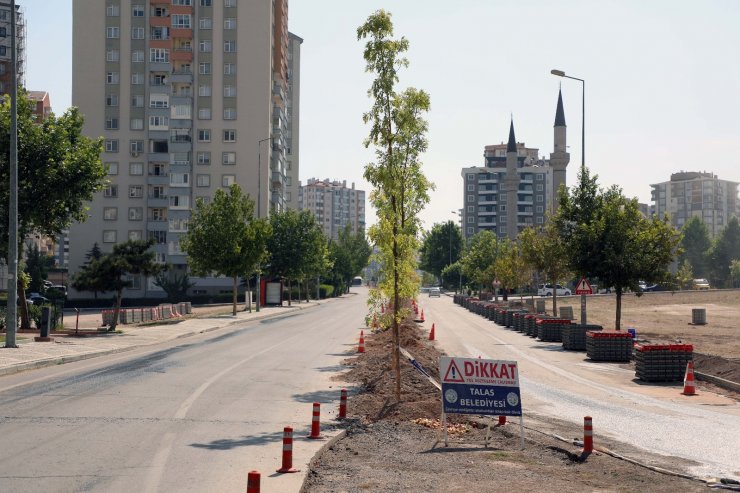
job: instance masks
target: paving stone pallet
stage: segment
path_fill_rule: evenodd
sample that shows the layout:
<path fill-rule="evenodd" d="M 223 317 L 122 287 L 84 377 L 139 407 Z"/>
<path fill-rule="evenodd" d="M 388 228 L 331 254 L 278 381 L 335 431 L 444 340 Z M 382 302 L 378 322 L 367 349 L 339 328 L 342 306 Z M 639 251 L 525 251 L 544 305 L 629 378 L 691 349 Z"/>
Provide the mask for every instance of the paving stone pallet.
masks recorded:
<path fill-rule="evenodd" d="M 693 359 L 693 346 L 681 344 L 679 345 L 674 344 L 670 345 L 635 345 L 635 356 L 636 376 L 641 380 L 651 382 L 666 381 L 682 381 L 685 375 L 687 363 Z"/>
<path fill-rule="evenodd" d="M 541 340 L 547 342 L 562 342 L 562 326 L 572 324 L 570 319 L 554 319 L 542 319 L 537 321 L 537 337 Z"/>
<path fill-rule="evenodd" d="M 507 310 L 506 316 L 504 322 L 506 327 L 513 327 L 514 321 L 514 314 L 525 313 L 527 311 L 522 309 L 518 309 L 514 308 L 516 309 L 511 309 Z"/>
<path fill-rule="evenodd" d="M 567 350 L 586 350 L 586 333 L 589 331 L 599 331 L 603 330 L 603 327 L 599 325 L 588 324 L 584 325 L 578 324 L 563 325 L 561 336 L 562 338 L 563 348 Z"/>
<path fill-rule="evenodd" d="M 588 358 L 595 361 L 628 362 L 631 357 L 633 344 L 631 334 L 621 331 L 588 331 L 586 334 L 586 349 Z"/>

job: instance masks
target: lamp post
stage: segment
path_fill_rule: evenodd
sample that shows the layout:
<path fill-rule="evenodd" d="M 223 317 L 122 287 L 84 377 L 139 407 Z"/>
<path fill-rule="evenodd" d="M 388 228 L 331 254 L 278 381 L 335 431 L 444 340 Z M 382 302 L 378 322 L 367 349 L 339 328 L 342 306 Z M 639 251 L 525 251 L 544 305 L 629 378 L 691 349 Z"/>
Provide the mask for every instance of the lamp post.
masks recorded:
<path fill-rule="evenodd" d="M 11 117 L 9 165 L 10 181 L 9 179 L 8 230 L 9 237 L 8 244 L 8 287 L 5 348 L 17 348 L 16 339 L 17 328 L 18 272 L 18 176 L 17 141 L 17 62 L 16 35 L 18 15 L 15 0 L 11 0 L 11 19 L 11 91 L 10 95 L 11 103 Z"/>
<path fill-rule="evenodd" d="M 585 168 L 585 80 L 579 78 L 566 75 L 564 71 L 554 69 L 551 70 L 551 74 L 561 77 L 580 81 L 582 84 L 582 147 L 581 172 L 583 172 Z"/>
<path fill-rule="evenodd" d="M 461 210 L 455 211 L 451 211 L 451 213 L 459 216 L 461 225 L 460 227 L 461 229 L 460 234 L 464 241 L 464 236 L 462 232 L 462 226 L 463 228 L 462 219 L 462 208 Z M 459 280 L 459 293 L 462 294 L 462 274 L 461 270 L 462 266 L 458 264 Z M 451 262 L 451 230 L 450 232 L 450 264 Z"/>
<path fill-rule="evenodd" d="M 261 218 L 261 146 L 262 142 L 270 141 L 274 140 L 272 136 L 258 141 L 258 182 L 257 180 L 258 187 L 257 210 L 257 218 Z M 261 266 L 258 266 L 256 284 L 256 312 L 260 312 L 261 300 Z"/>

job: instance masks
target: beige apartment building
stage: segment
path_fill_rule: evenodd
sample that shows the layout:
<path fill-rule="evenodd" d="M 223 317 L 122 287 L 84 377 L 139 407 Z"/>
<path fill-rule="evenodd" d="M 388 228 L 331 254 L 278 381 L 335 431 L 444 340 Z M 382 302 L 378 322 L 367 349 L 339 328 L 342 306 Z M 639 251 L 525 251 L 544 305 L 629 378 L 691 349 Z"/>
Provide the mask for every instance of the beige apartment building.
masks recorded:
<path fill-rule="evenodd" d="M 0 0 L 0 94 L 6 94 L 10 92 L 12 79 L 11 46 L 12 39 L 11 34 L 12 27 L 11 22 L 14 16 L 11 14 L 12 4 L 8 1 Z M 19 87 L 24 85 L 25 76 L 26 46 L 26 27 L 25 18 L 21 6 L 16 4 L 15 26 L 16 30 L 17 75 L 17 79 Z"/>
<path fill-rule="evenodd" d="M 298 111 L 300 39 L 288 33 L 288 0 L 73 0 L 73 103 L 85 114 L 85 135 L 104 138 L 103 160 L 108 170 L 110 185 L 93 200 L 87 222 L 72 226 L 69 237 L 71 273 L 85 261 L 85 253 L 97 242 L 105 253 L 115 244 L 130 239 L 154 238 L 158 262 L 170 264 L 176 275 L 187 270 L 186 256 L 179 246 L 197 199 L 210 200 L 216 191 L 236 183 L 257 202 L 256 211 L 261 218 L 295 204 L 298 195 L 290 188 L 298 181 Z M 152 280 L 136 279 L 128 297 L 163 296 Z M 197 294 L 224 291 L 223 279 L 198 278 L 192 292 Z"/>
<path fill-rule="evenodd" d="M 311 178 L 306 185 L 301 185 L 299 195 L 299 209 L 311 211 L 321 226 L 325 236 L 332 239 L 337 239 L 340 231 L 350 224 L 354 233 L 365 230 L 365 192 L 361 190 L 356 190 L 354 182 L 348 189 L 346 180 L 341 182 Z"/>

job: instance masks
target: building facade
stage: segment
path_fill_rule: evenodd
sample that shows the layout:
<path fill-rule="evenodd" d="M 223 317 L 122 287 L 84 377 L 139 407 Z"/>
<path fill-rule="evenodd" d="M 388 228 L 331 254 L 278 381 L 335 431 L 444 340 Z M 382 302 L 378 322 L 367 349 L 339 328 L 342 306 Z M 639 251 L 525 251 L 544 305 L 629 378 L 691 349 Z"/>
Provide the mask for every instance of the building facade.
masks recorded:
<path fill-rule="evenodd" d="M 473 166 L 462 168 L 463 190 L 462 229 L 466 239 L 483 230 L 490 230 L 500 238 L 514 239 L 523 228 L 544 224 L 547 213 L 557 209 L 557 188 L 565 185 L 566 171 L 570 155 L 566 152 L 566 127 L 561 93 L 559 93 L 554 128 L 554 151 L 548 160 L 540 158 L 538 148 L 529 148 L 523 143 L 516 141 L 513 119 L 510 126 L 508 142 L 484 147 L 484 167 Z"/>
<path fill-rule="evenodd" d="M 332 239 L 337 239 L 340 231 L 350 224 L 354 233 L 365 230 L 365 192 L 361 190 L 356 190 L 354 182 L 349 189 L 346 181 L 334 181 L 311 178 L 306 185 L 301 185 L 299 192 L 299 209 L 311 211 L 321 226 L 325 236 Z"/>
<path fill-rule="evenodd" d="M 286 196 L 288 177 L 298 175 L 298 159 L 289 160 L 290 138 L 298 135 L 298 121 L 290 121 L 290 111 L 297 115 L 296 104 L 290 101 L 290 94 L 299 94 L 296 79 L 290 92 L 290 74 L 298 73 L 299 54 L 290 59 L 291 45 L 288 30 L 288 0 L 73 0 L 73 102 L 85 116 L 84 134 L 93 137 L 103 136 L 105 146 L 102 158 L 108 170 L 110 184 L 92 201 L 88 221 L 70 228 L 70 268 L 73 273 L 84 261 L 86 252 L 97 242 L 105 253 L 116 243 L 132 239 L 154 238 L 157 261 L 172 265 L 173 276 L 187 270 L 186 256 L 180 247 L 181 236 L 187 232 L 191 210 L 199 198 L 209 202 L 217 190 L 237 184 L 256 201 L 256 213 L 263 218 L 290 205 Z M 163 296 L 161 289 L 135 278 L 131 296 Z M 194 292 L 218 292 L 222 279 L 195 279 Z"/>
<path fill-rule="evenodd" d="M 0 94 L 5 94 L 11 91 L 12 72 L 11 47 L 12 40 L 11 35 L 12 26 L 11 23 L 13 17 L 11 13 L 12 6 L 11 2 L 0 0 Z M 21 7 L 16 4 L 15 26 L 16 30 L 17 78 L 19 88 L 24 85 L 25 77 L 25 66 L 26 52 L 25 48 L 26 34 L 26 27 L 24 15 Z"/>
<path fill-rule="evenodd" d="M 671 174 L 670 181 L 651 185 L 651 212 L 661 218 L 667 213 L 672 224 L 679 229 L 693 216 L 699 217 L 706 225 L 711 237 L 716 237 L 726 225 L 729 220 L 733 215 L 740 216 L 740 202 L 738 198 L 738 183 L 719 179 L 715 174 L 706 172 L 682 172 Z"/>

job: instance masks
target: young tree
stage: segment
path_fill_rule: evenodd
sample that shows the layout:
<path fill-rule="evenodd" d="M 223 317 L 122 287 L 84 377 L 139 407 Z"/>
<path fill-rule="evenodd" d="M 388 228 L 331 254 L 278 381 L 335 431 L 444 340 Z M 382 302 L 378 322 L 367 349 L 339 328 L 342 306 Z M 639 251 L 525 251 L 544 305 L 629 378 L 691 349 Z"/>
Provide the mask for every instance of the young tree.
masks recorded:
<path fill-rule="evenodd" d="M 155 253 L 151 248 L 154 244 L 154 240 L 130 240 L 126 242 L 114 245 L 112 253 L 106 254 L 84 266 L 79 270 L 72 282 L 74 288 L 81 291 L 112 291 L 116 294 L 113 321 L 108 331 L 115 331 L 117 324 L 123 296 L 123 290 L 132 286 L 131 275 L 141 275 L 145 277 L 156 276 L 165 267 L 155 262 Z"/>
<path fill-rule="evenodd" d="M 468 246 L 467 250 L 461 261 L 464 275 L 478 285 L 479 289 L 490 288 L 496 278 L 495 263 L 499 253 L 500 243 L 493 231 L 483 230 L 471 237 Z"/>
<path fill-rule="evenodd" d="M 425 234 L 421 249 L 421 257 L 420 268 L 435 275 L 440 280 L 444 268 L 458 261 L 462 250 L 463 241 L 460 229 L 452 220 L 442 224 L 436 224 L 432 227 L 431 231 Z"/>
<path fill-rule="evenodd" d="M 169 276 L 166 272 L 161 272 L 156 277 L 154 281 L 155 285 L 163 289 L 167 295 L 168 302 L 174 303 L 186 296 L 188 290 L 196 284 L 195 282 L 191 282 L 187 273 L 178 274 L 175 272 L 170 272 Z"/>
<path fill-rule="evenodd" d="M 545 280 L 551 283 L 555 286 L 566 278 L 570 273 L 568 266 L 568 254 L 566 242 L 560 235 L 554 220 L 550 219 L 539 230 L 529 227 L 522 231 L 518 236 L 522 255 L 527 264 L 536 271 L 542 274 Z M 557 289 L 553 289 L 553 315 L 557 317 Z"/>
<path fill-rule="evenodd" d="M 676 279 L 679 289 L 691 289 L 692 281 L 694 277 L 693 270 L 690 261 L 686 258 L 680 265 L 676 275 Z"/>
<path fill-rule="evenodd" d="M 366 147 L 374 146 L 376 150 L 376 162 L 365 166 L 364 178 L 373 186 L 370 199 L 377 212 L 378 222 L 369 231 L 370 238 L 379 249 L 379 257 L 383 279 L 378 287 L 392 302 L 393 309 L 392 328 L 393 341 L 392 358 L 395 371 L 395 393 L 397 401 L 401 400 L 399 324 L 408 311 L 400 309 L 402 301 L 411 298 L 417 291 L 415 268 L 420 222 L 418 214 L 429 200 L 428 192 L 433 186 L 423 174 L 420 157 L 427 147 L 426 133 L 428 125 L 423 116 L 429 110 L 430 102 L 427 92 L 411 88 L 399 93 L 396 89 L 399 69 L 409 64 L 402 54 L 408 50 L 409 44 L 405 38 L 395 39 L 390 13 L 380 10 L 367 17 L 367 21 L 357 29 L 357 40 L 366 40 L 364 52 L 366 71 L 375 76 L 368 93 L 373 102 L 369 111 L 363 115 L 363 121 L 370 126 L 370 133 L 364 143 Z"/>
<path fill-rule="evenodd" d="M 29 250 L 25 262 L 25 271 L 30 277 L 30 282 L 28 287 L 29 291 L 41 293 L 44 289 L 43 281 L 47 279 L 49 269 L 54 266 L 54 256 L 42 255 L 37 245 L 33 244 Z"/>
<path fill-rule="evenodd" d="M 181 241 L 182 248 L 187 253 L 190 269 L 196 275 L 200 276 L 212 273 L 232 279 L 232 314 L 236 316 L 237 306 L 237 293 L 239 277 L 254 272 L 267 256 L 266 246 L 271 230 L 266 220 L 254 218 L 254 202 L 249 196 L 245 196 L 237 184 L 233 184 L 227 192 L 220 189 L 216 191 L 212 202 L 206 203 L 202 200 L 196 201 L 196 208 L 189 222 L 188 232 Z"/>
<path fill-rule="evenodd" d="M 681 245 L 683 252 L 679 257 L 678 261 L 682 264 L 685 259 L 689 262 L 696 277 L 709 277 L 708 264 L 710 251 L 712 244 L 707 226 L 698 216 L 692 216 L 684 225 L 682 229 L 682 235 Z"/>
<path fill-rule="evenodd" d="M 467 277 L 464 276 L 461 261 L 458 261 L 444 268 L 442 272 L 442 282 L 446 289 L 454 288 L 457 292 L 459 288 L 462 292 L 462 286 L 467 285 L 468 281 Z"/>
<path fill-rule="evenodd" d="M 341 294 L 349 290 L 352 279 L 359 274 L 368 263 L 372 250 L 365 236 L 364 231 L 352 232 L 352 228 L 349 223 L 344 229 L 340 231 L 336 241 L 330 240 L 328 245 L 329 253 L 329 257 L 332 267 L 327 277 L 331 279 L 336 291 Z"/>
<path fill-rule="evenodd" d="M 740 223 L 737 216 L 733 216 L 722 230 L 716 240 L 710 252 L 712 277 L 713 284 L 717 287 L 729 287 L 731 283 L 730 278 L 730 265 L 733 260 L 740 259 Z"/>
<path fill-rule="evenodd" d="M 514 289 L 519 288 L 527 283 L 531 276 L 531 270 L 529 269 L 518 245 L 507 238 L 500 243 L 499 252 L 494 263 L 494 270 L 503 290 L 504 300 L 507 300 L 509 292 Z"/>
<path fill-rule="evenodd" d="M 732 286 L 731 287 L 735 288 L 740 287 L 740 259 L 736 259 L 731 262 L 730 267 L 730 278 L 732 282 Z"/>

